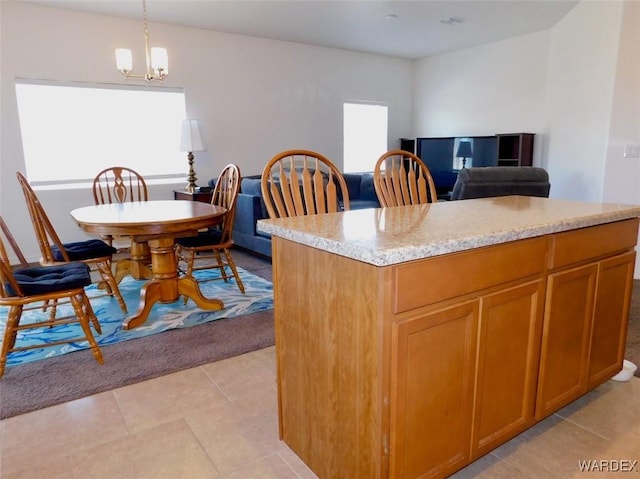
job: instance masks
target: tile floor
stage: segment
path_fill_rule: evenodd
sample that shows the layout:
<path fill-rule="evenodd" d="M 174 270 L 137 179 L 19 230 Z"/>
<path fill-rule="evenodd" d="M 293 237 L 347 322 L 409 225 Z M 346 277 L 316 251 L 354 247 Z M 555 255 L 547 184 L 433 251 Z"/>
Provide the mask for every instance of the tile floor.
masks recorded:
<path fill-rule="evenodd" d="M 276 396 L 275 349 L 272 347 L 0 421 L 0 478 L 144 479 L 275 478 L 312 478 L 316 477 L 278 438 Z M 624 383 L 608 382 L 456 474 L 454 478 L 524 478 L 627 477 L 625 472 L 580 472 L 579 461 L 604 460 L 603 466 L 631 468 L 630 477 L 640 477 L 640 447 L 640 378 Z"/>
<path fill-rule="evenodd" d="M 1 478 L 155 478 L 310 478 L 317 477 L 278 439 L 276 402 L 275 349 L 271 347 L 265 349 L 0 421 Z M 531 478 L 618 477 L 622 472 L 580 472 L 579 460 L 640 461 L 640 379 L 634 378 L 628 383 L 608 382 L 455 475 L 454 478 Z M 640 465 L 634 465 L 631 477 L 639 477 Z M 622 466 L 623 462 L 612 462 L 609 467 Z"/>

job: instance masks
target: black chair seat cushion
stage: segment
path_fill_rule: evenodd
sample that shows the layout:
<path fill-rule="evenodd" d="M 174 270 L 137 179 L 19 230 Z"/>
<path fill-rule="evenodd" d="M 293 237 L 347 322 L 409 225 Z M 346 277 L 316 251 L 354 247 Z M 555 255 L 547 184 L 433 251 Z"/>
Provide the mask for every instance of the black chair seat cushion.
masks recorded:
<path fill-rule="evenodd" d="M 23 295 L 29 296 L 67 290 L 84 287 L 91 284 L 91 280 L 89 266 L 84 263 L 67 263 L 62 265 L 28 268 L 17 270 L 13 272 L 15 279 L 22 291 Z M 7 292 L 14 297 L 17 293 L 7 284 Z"/>
<path fill-rule="evenodd" d="M 81 261 L 95 258 L 112 256 L 117 250 L 103 241 L 96 239 L 62 244 L 64 247 L 69 257 L 70 261 Z M 51 246 L 53 258 L 57 261 L 64 261 L 64 257 L 59 249 L 55 244 Z"/>
<path fill-rule="evenodd" d="M 194 248 L 208 246 L 214 246 L 220 244 L 222 235 L 220 230 L 213 229 L 205 232 L 201 232 L 196 236 L 187 237 L 179 238 L 176 240 L 179 245 L 186 248 Z"/>

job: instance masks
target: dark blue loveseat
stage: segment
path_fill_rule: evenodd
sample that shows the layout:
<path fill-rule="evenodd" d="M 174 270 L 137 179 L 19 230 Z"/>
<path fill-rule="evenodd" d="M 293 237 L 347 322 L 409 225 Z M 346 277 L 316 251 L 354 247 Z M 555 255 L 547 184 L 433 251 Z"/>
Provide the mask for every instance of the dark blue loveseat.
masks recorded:
<path fill-rule="evenodd" d="M 241 187 L 237 202 L 233 236 L 234 243 L 238 246 L 266 256 L 271 256 L 271 236 L 257 231 L 256 224 L 258 220 L 268 218 L 265 205 L 262 199 L 260 181 L 260 175 L 244 177 L 241 182 Z M 373 172 L 349 173 L 343 175 L 349 192 L 350 209 L 375 208 L 380 206 L 376 196 L 373 184 Z M 209 183 L 213 186 L 215 179 Z"/>

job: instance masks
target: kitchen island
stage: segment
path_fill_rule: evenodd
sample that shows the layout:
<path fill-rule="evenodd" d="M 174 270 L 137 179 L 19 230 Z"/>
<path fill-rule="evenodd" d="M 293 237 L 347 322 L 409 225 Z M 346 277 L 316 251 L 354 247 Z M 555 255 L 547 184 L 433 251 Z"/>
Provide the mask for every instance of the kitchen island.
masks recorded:
<path fill-rule="evenodd" d="M 512 196 L 259 221 L 258 230 L 273 235 L 273 265 L 280 438 L 321 478 L 446 477 L 617 374 L 622 365 L 634 267 L 640 207 Z"/>

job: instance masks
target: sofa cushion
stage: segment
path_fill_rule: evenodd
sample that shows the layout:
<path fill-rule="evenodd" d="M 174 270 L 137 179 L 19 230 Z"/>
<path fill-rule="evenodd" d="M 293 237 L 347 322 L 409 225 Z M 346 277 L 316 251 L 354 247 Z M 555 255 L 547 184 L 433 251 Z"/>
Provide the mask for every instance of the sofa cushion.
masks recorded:
<path fill-rule="evenodd" d="M 379 208 L 380 206 L 379 202 L 376 199 L 375 201 L 369 200 L 364 200 L 357 199 L 353 200 L 350 200 L 350 208 L 351 210 L 371 208 Z"/>
<path fill-rule="evenodd" d="M 343 177 L 345 181 L 349 195 L 350 202 L 356 200 L 360 198 L 360 193 L 361 173 L 344 173 Z M 338 192 L 341 194 L 341 191 Z"/>
<path fill-rule="evenodd" d="M 366 201 L 375 202 L 379 208 L 379 205 L 377 195 L 375 191 L 374 182 L 374 174 L 371 172 L 361 173 L 360 195 L 360 199 Z"/>
<path fill-rule="evenodd" d="M 261 212 L 262 218 L 268 218 L 266 207 L 262 199 L 261 186 L 261 177 L 244 177 L 241 182 L 241 186 L 240 190 L 242 194 L 253 196 L 257 196 L 260 200 Z"/>
<path fill-rule="evenodd" d="M 101 240 L 93 239 L 83 241 L 68 243 L 64 243 L 63 246 L 66 251 L 70 261 L 82 261 L 91 259 L 111 256 L 117 252 L 116 248 L 109 245 Z M 51 245 L 51 250 L 54 261 L 65 261 L 63 254 L 57 246 L 58 245 Z"/>
<path fill-rule="evenodd" d="M 26 268 L 17 270 L 13 273 L 16 281 L 24 295 L 29 296 L 50 293 L 85 287 L 91 283 L 91 279 L 89 271 L 89 266 L 84 263 L 74 262 L 54 266 L 36 267 Z M 5 286 L 9 295 L 14 296 L 17 294 L 8 282 Z"/>

